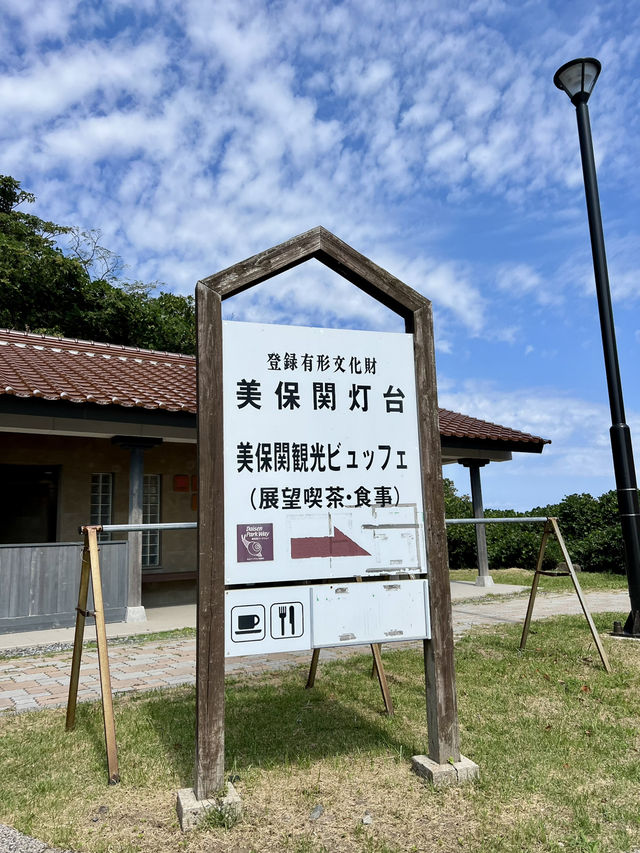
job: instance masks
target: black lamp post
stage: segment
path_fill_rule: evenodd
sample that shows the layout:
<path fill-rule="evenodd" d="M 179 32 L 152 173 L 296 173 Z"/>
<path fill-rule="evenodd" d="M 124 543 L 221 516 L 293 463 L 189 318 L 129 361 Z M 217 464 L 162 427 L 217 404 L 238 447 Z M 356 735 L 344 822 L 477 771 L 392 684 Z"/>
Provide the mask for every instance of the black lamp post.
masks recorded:
<path fill-rule="evenodd" d="M 559 68 L 554 77 L 555 85 L 567 93 L 576 110 L 597 296 L 612 424 L 610 431 L 619 512 L 623 538 L 627 578 L 631 604 L 631 611 L 623 629 L 626 634 L 640 636 L 640 508 L 630 433 L 625 416 L 609 284 L 592 140 L 587 102 L 601 70 L 601 63 L 595 58 L 582 58 L 571 61 Z"/>

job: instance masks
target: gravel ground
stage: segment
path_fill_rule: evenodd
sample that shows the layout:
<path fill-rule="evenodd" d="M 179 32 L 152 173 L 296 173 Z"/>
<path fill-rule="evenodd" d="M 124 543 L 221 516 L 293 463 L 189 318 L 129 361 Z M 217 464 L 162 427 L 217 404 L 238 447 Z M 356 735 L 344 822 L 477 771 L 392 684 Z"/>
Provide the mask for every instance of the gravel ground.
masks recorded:
<path fill-rule="evenodd" d="M 62 851 L 57 848 L 53 848 L 42 842 L 21 834 L 14 829 L 0 823 L 0 853 L 72 853 L 72 851 Z"/>

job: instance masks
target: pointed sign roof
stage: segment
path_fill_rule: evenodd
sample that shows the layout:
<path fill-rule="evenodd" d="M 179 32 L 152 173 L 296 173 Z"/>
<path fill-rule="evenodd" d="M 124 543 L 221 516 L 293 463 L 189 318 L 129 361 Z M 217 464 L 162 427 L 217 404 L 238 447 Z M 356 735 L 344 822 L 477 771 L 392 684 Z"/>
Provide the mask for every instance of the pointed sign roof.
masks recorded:
<path fill-rule="evenodd" d="M 431 305 L 429 300 L 341 240 L 323 227 L 319 226 L 204 279 L 199 283 L 217 292 L 223 300 L 312 259 L 319 261 L 404 318 L 410 324 L 413 312 Z"/>

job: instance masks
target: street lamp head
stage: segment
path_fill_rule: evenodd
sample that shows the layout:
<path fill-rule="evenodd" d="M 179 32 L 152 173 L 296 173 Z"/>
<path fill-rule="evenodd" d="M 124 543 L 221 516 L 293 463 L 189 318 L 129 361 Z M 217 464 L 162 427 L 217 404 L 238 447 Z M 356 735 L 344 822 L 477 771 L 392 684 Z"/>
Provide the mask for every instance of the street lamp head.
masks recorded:
<path fill-rule="evenodd" d="M 587 102 L 594 87 L 601 70 L 601 63 L 596 58 L 579 58 L 566 63 L 557 70 L 554 76 L 554 83 L 560 89 L 566 92 L 574 105 Z"/>

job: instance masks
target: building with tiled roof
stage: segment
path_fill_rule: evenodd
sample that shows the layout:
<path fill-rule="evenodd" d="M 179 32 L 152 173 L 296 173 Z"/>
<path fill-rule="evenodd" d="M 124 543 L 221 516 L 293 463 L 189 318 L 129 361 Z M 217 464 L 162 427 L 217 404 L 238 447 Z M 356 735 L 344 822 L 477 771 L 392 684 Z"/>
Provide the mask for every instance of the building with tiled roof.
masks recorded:
<path fill-rule="evenodd" d="M 196 362 L 195 357 L 0 329 L 0 564 L 0 579 L 9 559 L 17 559 L 18 547 L 40 543 L 78 542 L 78 525 L 90 523 L 127 523 L 131 518 L 130 505 L 136 488 L 142 492 L 144 520 L 151 522 L 196 521 L 197 502 L 196 457 Z M 541 453 L 547 440 L 521 431 L 440 408 L 439 413 L 443 464 L 460 462 L 476 472 L 489 462 L 508 461 L 514 452 Z M 171 578 L 174 600 L 179 600 L 179 578 L 193 578 L 197 561 L 194 531 L 143 533 L 143 581 L 152 591 L 162 579 Z M 38 625 L 38 620 L 25 611 L 22 623 Z M 0 632 L 9 618 L 0 608 Z M 103 543 L 103 551 L 115 543 Z"/>

